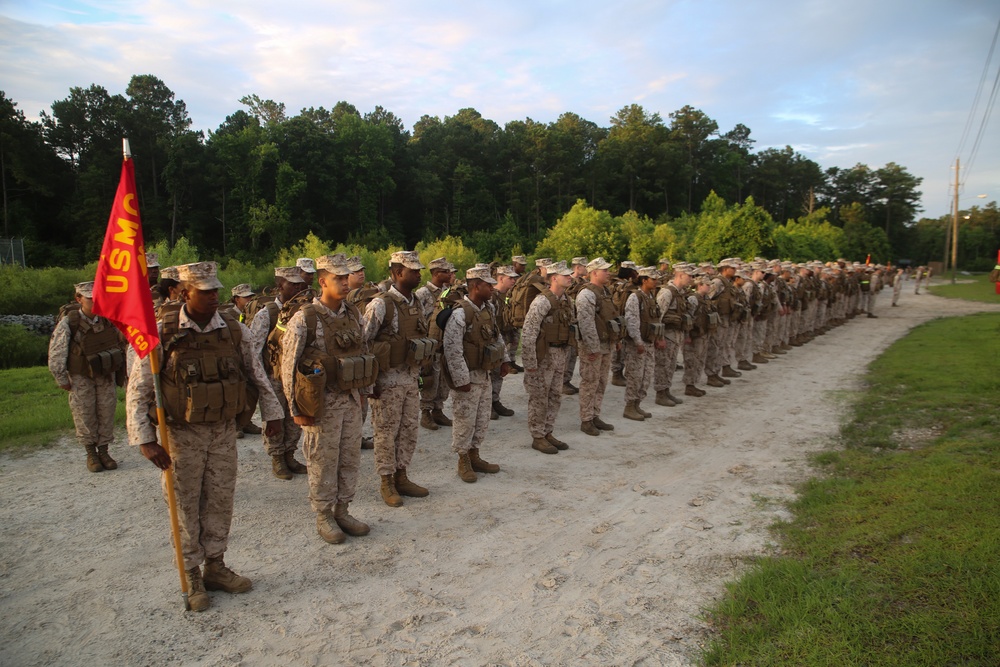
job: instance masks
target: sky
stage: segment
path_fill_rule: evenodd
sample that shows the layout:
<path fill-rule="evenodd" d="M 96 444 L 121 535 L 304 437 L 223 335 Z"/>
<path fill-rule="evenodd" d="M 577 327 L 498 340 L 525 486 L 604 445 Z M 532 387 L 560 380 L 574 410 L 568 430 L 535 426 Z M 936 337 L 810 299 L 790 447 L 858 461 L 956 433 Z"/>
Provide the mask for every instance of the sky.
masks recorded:
<path fill-rule="evenodd" d="M 185 101 L 195 129 L 213 130 L 241 106 L 238 99 L 250 93 L 285 103 L 290 116 L 302 109 L 348 101 L 364 113 L 380 105 L 400 117 L 409 130 L 423 114 L 444 118 L 470 106 L 502 126 L 512 120 L 552 121 L 571 111 L 606 128 L 616 111 L 634 102 L 664 118 L 687 104 L 704 111 L 724 133 L 740 122 L 750 128 L 755 150 L 789 145 L 824 168 L 898 163 L 923 180 L 923 216 L 936 217 L 951 213 L 955 158 L 962 159 L 960 208 L 1000 199 L 1000 111 L 989 115 L 975 160 L 966 168 L 994 82 L 1000 75 L 1000 43 L 983 73 L 1000 16 L 997 0 L 711 0 L 527 1 L 284 0 L 130 0 L 0 0 L 0 87 L 31 120 L 69 94 L 70 87 L 97 84 L 122 95 L 133 74 L 154 74 Z M 966 142 L 961 142 L 983 76 L 986 83 Z"/>

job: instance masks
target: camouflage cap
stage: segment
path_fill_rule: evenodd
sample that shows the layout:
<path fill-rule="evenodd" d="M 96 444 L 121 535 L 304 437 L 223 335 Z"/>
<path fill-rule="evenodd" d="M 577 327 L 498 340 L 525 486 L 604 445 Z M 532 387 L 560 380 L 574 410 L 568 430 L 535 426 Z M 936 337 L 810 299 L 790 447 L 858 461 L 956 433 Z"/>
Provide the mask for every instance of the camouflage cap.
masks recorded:
<path fill-rule="evenodd" d="M 95 285 L 94 281 L 80 282 L 74 285 L 75 293 L 87 298 L 92 298 L 94 286 Z"/>
<path fill-rule="evenodd" d="M 305 280 L 301 270 L 298 266 L 294 266 L 290 267 L 279 267 L 275 268 L 274 275 L 290 282 L 299 283 L 304 283 Z"/>
<path fill-rule="evenodd" d="M 465 275 L 466 280 L 471 280 L 476 279 L 494 285 L 498 282 L 491 276 L 489 267 L 485 265 L 485 267 L 477 265 L 477 266 L 467 269 Z"/>
<path fill-rule="evenodd" d="M 311 274 L 316 272 L 316 266 L 313 259 L 307 258 L 299 258 L 296 262 L 296 267 L 305 272 Z"/>
<path fill-rule="evenodd" d="M 426 268 L 420 261 L 417 253 L 413 251 L 397 251 L 392 253 L 389 264 L 400 264 L 407 268 L 415 270 L 421 270 Z"/>
<path fill-rule="evenodd" d="M 365 269 L 365 267 L 359 256 L 355 255 L 347 259 L 347 264 L 351 274 Z"/>
<path fill-rule="evenodd" d="M 551 258 L 536 258 L 535 263 L 536 267 L 547 267 L 554 262 Z"/>
<path fill-rule="evenodd" d="M 250 284 L 245 283 L 237 285 L 231 289 L 231 295 L 234 297 L 248 298 L 254 296 L 255 294 Z"/>
<path fill-rule="evenodd" d="M 526 265 L 527 261 L 526 257 L 522 255 L 514 255 L 511 260 L 512 264 L 517 264 Z"/>
<path fill-rule="evenodd" d="M 568 266 L 565 260 L 560 260 L 562 261 L 551 263 L 547 268 L 547 275 L 556 275 L 571 276 L 573 272 L 572 268 Z"/>
<path fill-rule="evenodd" d="M 158 260 L 158 253 L 150 252 L 145 253 L 146 264 L 147 268 L 157 268 L 160 266 Z"/>
<path fill-rule="evenodd" d="M 161 280 L 172 280 L 178 282 L 180 279 L 178 270 L 176 266 L 171 266 L 169 267 L 161 268 L 160 275 Z"/>
<path fill-rule="evenodd" d="M 608 262 L 602 257 L 597 257 L 589 262 L 587 265 L 588 271 L 603 270 L 610 269 L 612 265 Z"/>
<path fill-rule="evenodd" d="M 352 273 L 348 265 L 348 261 L 346 257 L 343 253 L 337 253 L 332 255 L 325 255 L 316 259 L 316 264 L 317 268 L 328 272 L 336 276 L 345 276 Z"/>
<path fill-rule="evenodd" d="M 204 261 L 177 266 L 180 281 L 198 290 L 210 290 L 222 288 L 223 284 L 219 280 L 217 276 L 217 264 L 213 261 Z"/>
<path fill-rule="evenodd" d="M 570 266 L 586 266 L 588 263 L 588 258 L 581 256 L 579 257 L 574 257 L 571 261 Z"/>

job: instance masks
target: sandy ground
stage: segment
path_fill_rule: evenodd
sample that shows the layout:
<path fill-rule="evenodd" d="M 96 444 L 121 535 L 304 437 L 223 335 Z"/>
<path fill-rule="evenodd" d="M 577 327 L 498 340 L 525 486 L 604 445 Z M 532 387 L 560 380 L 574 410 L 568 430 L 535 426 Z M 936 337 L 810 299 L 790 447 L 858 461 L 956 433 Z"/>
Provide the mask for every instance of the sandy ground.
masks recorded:
<path fill-rule="evenodd" d="M 241 440 L 237 503 L 227 563 L 254 580 L 254 591 L 244 595 L 212 594 L 212 609 L 200 614 L 183 612 L 157 470 L 135 450 L 115 444 L 120 470 L 95 475 L 86 471 L 81 450 L 70 440 L 42 451 L 0 457 L 0 665 L 179 663 L 205 665 L 690 665 L 710 634 L 701 612 L 757 556 L 773 549 L 766 526 L 788 516 L 782 505 L 808 473 L 807 454 L 833 445 L 846 404 L 868 362 L 913 326 L 934 317 L 998 308 L 913 293 L 909 282 L 896 309 L 883 291 L 875 319 L 859 318 L 701 398 L 690 398 L 674 409 L 645 404 L 655 417 L 640 424 L 622 419 L 623 389 L 609 385 L 603 416 L 617 426 L 612 434 L 593 439 L 579 432 L 577 398 L 565 397 L 555 433 L 572 446 L 555 457 L 530 450 L 522 376 L 509 376 L 502 398 L 518 415 L 491 423 L 483 454 L 503 470 L 469 485 L 457 479 L 449 429 L 422 433 L 410 476 L 431 489 L 431 495 L 394 510 L 381 503 L 370 450 L 362 453 L 363 474 L 352 512 L 372 525 L 372 535 L 331 547 L 317 537 L 303 476 L 289 482 L 273 478 L 258 435 Z"/>

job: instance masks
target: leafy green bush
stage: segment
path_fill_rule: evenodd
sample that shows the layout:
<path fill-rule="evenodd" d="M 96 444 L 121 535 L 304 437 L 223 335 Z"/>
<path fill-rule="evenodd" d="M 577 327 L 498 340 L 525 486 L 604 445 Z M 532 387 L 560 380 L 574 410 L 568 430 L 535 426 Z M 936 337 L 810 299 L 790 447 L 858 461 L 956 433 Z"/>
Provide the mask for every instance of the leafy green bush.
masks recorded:
<path fill-rule="evenodd" d="M 0 368 L 4 369 L 45 365 L 47 361 L 48 339 L 30 332 L 20 325 L 14 324 L 2 324 L 0 328 Z"/>

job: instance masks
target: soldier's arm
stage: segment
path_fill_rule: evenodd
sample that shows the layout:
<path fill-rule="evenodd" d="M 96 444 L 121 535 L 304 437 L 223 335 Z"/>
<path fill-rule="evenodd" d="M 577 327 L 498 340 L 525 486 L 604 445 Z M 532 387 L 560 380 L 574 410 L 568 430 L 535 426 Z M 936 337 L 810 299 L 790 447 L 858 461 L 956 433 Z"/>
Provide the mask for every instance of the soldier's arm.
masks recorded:
<path fill-rule="evenodd" d="M 626 301 L 623 316 L 624 314 L 625 323 L 628 334 L 632 341 L 641 346 L 642 344 L 640 324 L 641 317 L 639 303 L 639 297 L 637 293 L 631 293 Z"/>
<path fill-rule="evenodd" d="M 443 335 L 444 358 L 454 383 L 458 388 L 467 385 L 471 382 L 470 373 L 463 352 L 463 340 L 466 323 L 464 310 L 460 305 L 455 305 L 446 325 Z"/>
<path fill-rule="evenodd" d="M 535 370 L 538 366 L 536 347 L 536 342 L 541 332 L 541 326 L 544 319 L 552 309 L 548 299 L 538 294 L 531 303 L 527 312 L 522 332 L 522 360 L 526 370 Z"/>
<path fill-rule="evenodd" d="M 585 353 L 598 353 L 600 349 L 600 341 L 596 326 L 596 296 L 590 289 L 582 289 L 577 297 L 576 302 L 578 323 L 580 330 Z"/>
<path fill-rule="evenodd" d="M 71 331 L 68 317 L 64 317 L 55 327 L 49 342 L 48 355 L 48 367 L 57 385 L 66 390 L 71 390 L 71 383 L 68 371 L 68 357 L 71 340 Z"/>
<path fill-rule="evenodd" d="M 240 324 L 243 334 L 239 352 L 247 375 L 247 381 L 253 383 L 259 390 L 259 404 L 263 422 L 269 422 L 283 419 L 284 414 L 277 397 L 263 367 L 260 351 L 249 329 L 245 325 Z"/>
<path fill-rule="evenodd" d="M 289 412 L 292 417 L 298 416 L 299 412 L 294 400 L 296 379 L 295 370 L 299 360 L 305 348 L 307 333 L 304 314 L 300 308 L 293 316 L 286 326 L 286 330 L 281 339 L 282 350 L 280 371 L 282 380 L 283 390 L 289 406 Z"/>

